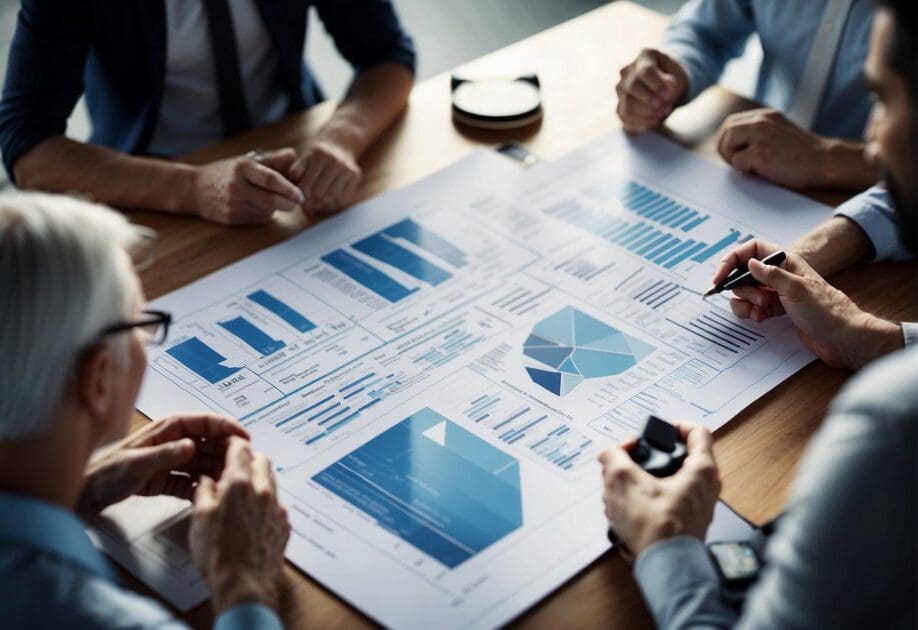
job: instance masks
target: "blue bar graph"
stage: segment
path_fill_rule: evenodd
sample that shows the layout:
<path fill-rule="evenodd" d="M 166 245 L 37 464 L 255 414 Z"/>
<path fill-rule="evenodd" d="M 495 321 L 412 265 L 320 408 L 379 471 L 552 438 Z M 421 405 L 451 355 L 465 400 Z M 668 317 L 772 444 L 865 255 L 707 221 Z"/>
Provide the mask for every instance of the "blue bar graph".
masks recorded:
<path fill-rule="evenodd" d="M 374 234 L 353 244 L 353 248 L 375 259 L 390 265 L 419 280 L 435 286 L 451 278 L 451 274 L 422 257 L 404 248 L 381 234 Z"/>
<path fill-rule="evenodd" d="M 315 324 L 291 307 L 267 292 L 263 290 L 258 290 L 248 295 L 247 298 L 265 308 L 275 314 L 300 332 L 308 332 L 316 328 Z"/>
<path fill-rule="evenodd" d="M 420 225 L 411 219 L 405 219 L 383 230 L 386 235 L 393 238 L 402 238 L 427 251 L 432 253 L 443 260 L 458 268 L 464 267 L 467 263 L 466 254 L 444 238 Z"/>
<path fill-rule="evenodd" d="M 274 339 L 242 316 L 240 316 L 224 322 L 219 322 L 219 325 L 254 349 L 263 356 L 267 356 L 285 347 L 286 343 L 281 340 Z"/>
<path fill-rule="evenodd" d="M 664 267 L 671 269 L 691 257 L 706 247 L 706 243 L 696 243 L 689 248 L 684 250 L 664 264 Z"/>
<path fill-rule="evenodd" d="M 696 243 L 692 240 L 688 240 L 683 242 L 676 247 L 668 250 L 654 259 L 657 264 L 663 265 L 668 261 L 674 257 L 677 256 Z"/>
<path fill-rule="evenodd" d="M 343 250 L 338 249 L 322 257 L 322 261 L 327 263 L 363 286 L 390 302 L 395 303 L 416 292 L 417 288 L 408 288 L 399 283 L 378 269 L 367 264 Z"/>
<path fill-rule="evenodd" d="M 188 368 L 213 385 L 237 372 L 242 368 L 227 367 L 220 364 L 227 359 L 205 344 L 196 337 L 191 338 L 166 350 L 167 353 Z"/>
<path fill-rule="evenodd" d="M 705 216 L 697 218 L 690 222 L 682 226 L 683 231 L 687 232 L 702 224 L 710 218 L 710 215 L 705 215 Z"/>
<path fill-rule="evenodd" d="M 731 230 L 730 234 L 729 234 L 716 243 L 698 253 L 692 260 L 703 263 L 716 254 L 738 240 L 740 235 L 739 231 Z"/>

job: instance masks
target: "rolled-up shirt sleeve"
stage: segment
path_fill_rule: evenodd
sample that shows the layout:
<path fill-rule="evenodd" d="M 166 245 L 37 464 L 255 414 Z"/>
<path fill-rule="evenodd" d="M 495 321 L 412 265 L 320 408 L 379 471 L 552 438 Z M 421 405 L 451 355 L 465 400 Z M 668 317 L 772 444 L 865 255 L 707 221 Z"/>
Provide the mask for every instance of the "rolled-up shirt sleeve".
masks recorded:
<path fill-rule="evenodd" d="M 835 216 L 844 216 L 856 223 L 866 234 L 874 249 L 872 261 L 890 260 L 895 261 L 906 260 L 912 257 L 903 241 L 893 207 L 891 196 L 884 186 L 877 185 L 843 203 L 835 211 Z"/>
<path fill-rule="evenodd" d="M 213 630 L 283 630 L 283 626 L 276 613 L 263 605 L 255 604 L 247 604 L 234 607 L 220 614 L 215 621 Z"/>
<path fill-rule="evenodd" d="M 391 0 L 320 0 L 315 2 L 318 14 L 340 53 L 359 73 L 375 65 L 388 62 L 404 65 L 414 74 L 416 65 L 416 55 L 413 40 L 402 26 Z"/>
<path fill-rule="evenodd" d="M 689 88 L 682 102 L 689 101 L 718 80 L 728 61 L 742 54 L 748 38 L 756 30 L 750 0 L 691 0 L 682 7 L 667 30 L 661 50 L 681 63 L 689 76 Z"/>
<path fill-rule="evenodd" d="M 52 0 L 23 0 L 18 13 L 15 33 L 10 48 L 5 81 L 0 106 L 0 147 L 4 164 L 11 179 L 15 182 L 13 167 L 18 159 L 44 140 L 65 134 L 67 119 L 83 91 L 83 71 L 89 49 L 84 1 L 56 2 Z"/>
<path fill-rule="evenodd" d="M 701 541 L 691 537 L 681 536 L 659 542 L 649 547 L 638 557 L 634 569 L 634 575 L 659 628 L 673 629 L 682 628 L 730 628 L 737 619 L 737 612 L 721 598 L 719 577 Z"/>

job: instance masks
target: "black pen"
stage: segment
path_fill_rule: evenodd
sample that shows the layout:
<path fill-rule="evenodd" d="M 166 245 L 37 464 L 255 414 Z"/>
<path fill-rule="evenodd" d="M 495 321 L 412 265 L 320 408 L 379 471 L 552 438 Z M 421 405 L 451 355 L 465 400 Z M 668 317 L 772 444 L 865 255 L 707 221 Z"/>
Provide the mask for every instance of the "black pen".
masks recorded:
<path fill-rule="evenodd" d="M 746 265 L 741 265 L 735 269 L 722 281 L 707 291 L 702 297 L 705 299 L 710 296 L 727 290 L 731 290 L 737 287 L 749 285 L 758 286 L 763 284 L 754 278 Z M 778 251 L 768 256 L 761 260 L 761 264 L 776 266 L 784 262 L 787 254 L 783 251 Z"/>

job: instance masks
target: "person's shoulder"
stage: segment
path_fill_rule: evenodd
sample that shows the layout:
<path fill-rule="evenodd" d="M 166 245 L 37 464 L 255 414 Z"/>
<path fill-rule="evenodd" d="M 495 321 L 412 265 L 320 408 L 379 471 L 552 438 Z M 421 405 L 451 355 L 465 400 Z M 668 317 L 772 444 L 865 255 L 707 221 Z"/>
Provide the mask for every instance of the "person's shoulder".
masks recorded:
<path fill-rule="evenodd" d="M 848 383 L 833 403 L 831 409 L 832 414 L 861 414 L 871 417 L 874 422 L 899 423 L 915 424 L 918 420 L 918 347 L 902 350 L 877 361 L 866 367 Z"/>
<path fill-rule="evenodd" d="M 91 574 L 47 554 L 15 546 L 0 543 L 0 581 L 5 585 L 0 591 L 0 619 L 11 627 L 105 627 L 109 628 L 140 627 L 185 627 L 164 608 L 154 601 L 128 591 L 108 580 Z"/>

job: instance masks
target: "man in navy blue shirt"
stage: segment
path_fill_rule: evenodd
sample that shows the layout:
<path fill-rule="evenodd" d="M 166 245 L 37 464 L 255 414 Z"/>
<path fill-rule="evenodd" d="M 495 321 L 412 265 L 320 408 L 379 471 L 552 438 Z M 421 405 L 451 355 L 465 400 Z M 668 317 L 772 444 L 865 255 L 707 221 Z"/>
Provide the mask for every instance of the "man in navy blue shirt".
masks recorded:
<path fill-rule="evenodd" d="M 362 175 L 357 159 L 405 107 L 413 79 L 415 56 L 412 40 L 403 30 L 390 0 L 126 0 L 122 2 L 22 0 L 0 107 L 0 148 L 7 171 L 18 187 L 58 192 L 78 191 L 109 205 L 195 215 L 225 224 L 259 223 L 269 220 L 274 210 L 316 212 L 336 210 L 350 202 Z M 304 129 L 302 146 L 192 166 L 169 160 L 248 129 L 268 124 L 325 99 L 303 56 L 309 7 L 314 7 L 340 52 L 353 67 L 356 74 L 349 90 L 329 121 L 314 134 Z M 88 144 L 64 138 L 67 119 L 82 93 L 86 99 L 93 130 Z"/>

